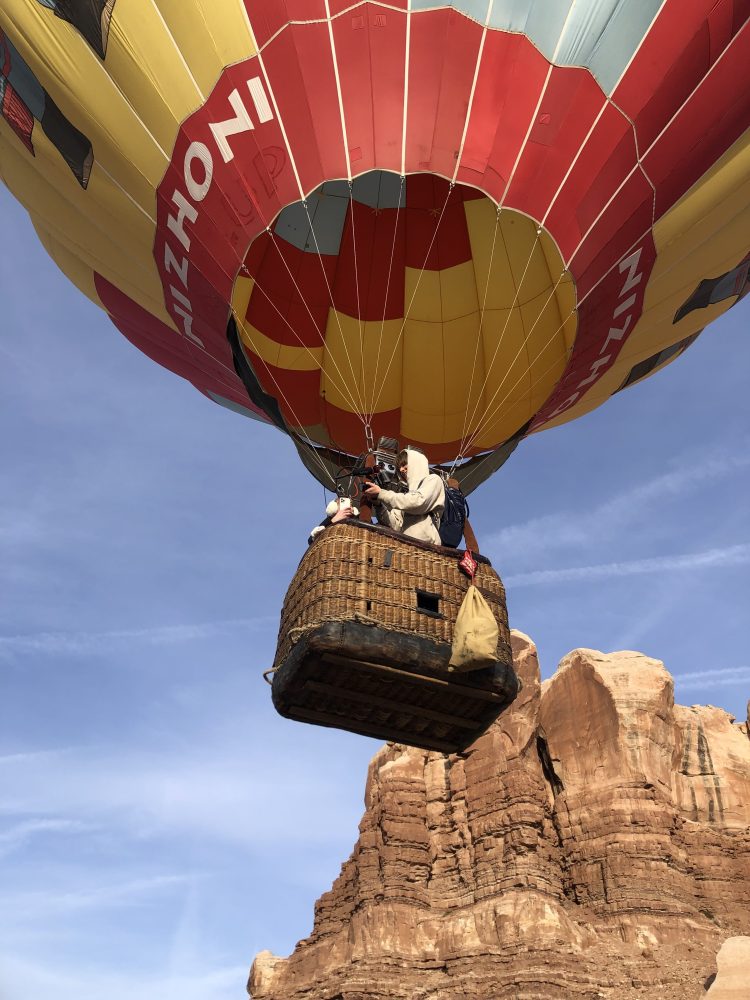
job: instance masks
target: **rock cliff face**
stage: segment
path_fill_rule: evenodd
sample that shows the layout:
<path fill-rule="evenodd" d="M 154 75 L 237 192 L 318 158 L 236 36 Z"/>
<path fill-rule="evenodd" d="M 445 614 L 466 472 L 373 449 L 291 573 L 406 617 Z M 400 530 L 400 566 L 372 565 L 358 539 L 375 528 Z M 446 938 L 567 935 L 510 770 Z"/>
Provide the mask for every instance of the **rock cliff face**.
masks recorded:
<path fill-rule="evenodd" d="M 660 662 L 630 651 L 608 655 L 580 648 L 565 657 L 553 678 L 541 685 L 536 651 L 529 637 L 513 633 L 514 662 L 524 687 L 515 704 L 464 754 L 447 756 L 389 744 L 376 754 L 369 768 L 359 840 L 331 890 L 316 903 L 313 931 L 286 960 L 262 952 L 253 963 L 248 989 L 254 1000 L 510 1000 L 658 996 L 664 1000 L 683 1000 L 704 995 L 703 984 L 716 969 L 715 952 L 725 937 L 750 933 L 750 743 L 746 730 L 719 708 L 674 706 L 672 680 Z"/>

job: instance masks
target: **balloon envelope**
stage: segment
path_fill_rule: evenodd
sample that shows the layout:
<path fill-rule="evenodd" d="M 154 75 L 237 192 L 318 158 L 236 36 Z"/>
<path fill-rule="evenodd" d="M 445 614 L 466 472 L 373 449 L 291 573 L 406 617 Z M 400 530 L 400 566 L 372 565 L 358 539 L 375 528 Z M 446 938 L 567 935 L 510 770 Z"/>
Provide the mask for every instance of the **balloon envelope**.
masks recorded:
<path fill-rule="evenodd" d="M 460 461 L 468 490 L 501 464 L 524 436 L 579 416 L 675 359 L 706 325 L 746 294 L 750 236 L 750 3 L 745 0 L 649 0 L 627 5 L 615 0 L 463 0 L 447 7 L 414 0 L 352 5 L 330 0 L 5 0 L 0 17 L 0 172 L 9 189 L 27 206 L 40 237 L 56 262 L 138 348 L 221 404 L 290 432 L 308 468 L 325 482 L 329 467 L 383 434 L 424 447 L 432 461 Z"/>

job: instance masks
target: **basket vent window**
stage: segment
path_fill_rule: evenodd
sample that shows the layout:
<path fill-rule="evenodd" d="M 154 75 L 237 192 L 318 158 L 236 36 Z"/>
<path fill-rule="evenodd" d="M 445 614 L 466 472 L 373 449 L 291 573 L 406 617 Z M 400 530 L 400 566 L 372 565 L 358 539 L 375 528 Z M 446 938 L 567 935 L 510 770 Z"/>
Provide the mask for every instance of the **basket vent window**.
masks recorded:
<path fill-rule="evenodd" d="M 422 613 L 438 617 L 442 617 L 439 606 L 440 599 L 440 595 L 416 588 L 417 602 L 417 610 Z"/>

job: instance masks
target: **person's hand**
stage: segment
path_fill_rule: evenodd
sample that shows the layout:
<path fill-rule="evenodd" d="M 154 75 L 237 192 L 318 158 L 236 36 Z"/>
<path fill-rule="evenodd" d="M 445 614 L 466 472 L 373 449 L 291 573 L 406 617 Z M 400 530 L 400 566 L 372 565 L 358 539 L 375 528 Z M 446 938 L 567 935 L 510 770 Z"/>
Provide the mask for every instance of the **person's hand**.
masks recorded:
<path fill-rule="evenodd" d="M 339 509 L 336 514 L 331 517 L 331 524 L 343 521 L 353 516 L 353 511 L 350 505 Z"/>
<path fill-rule="evenodd" d="M 367 483 L 367 484 L 363 491 L 363 497 L 372 503 L 377 503 L 379 500 L 379 495 L 381 491 L 381 487 L 376 483 Z"/>

